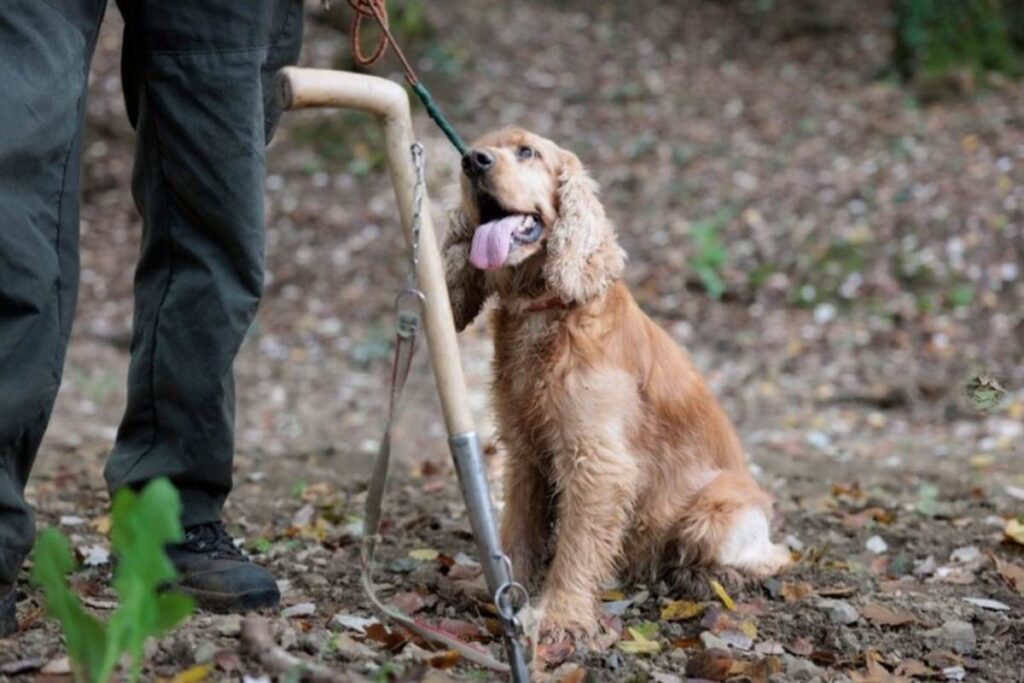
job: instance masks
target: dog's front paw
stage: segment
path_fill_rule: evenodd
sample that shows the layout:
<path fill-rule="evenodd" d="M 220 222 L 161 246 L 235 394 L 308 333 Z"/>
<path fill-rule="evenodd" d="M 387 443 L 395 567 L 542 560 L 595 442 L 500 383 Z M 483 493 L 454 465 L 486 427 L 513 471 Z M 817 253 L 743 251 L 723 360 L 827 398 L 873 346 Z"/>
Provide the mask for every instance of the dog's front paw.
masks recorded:
<path fill-rule="evenodd" d="M 574 599 L 556 599 L 551 600 L 543 599 L 539 610 L 539 637 L 541 643 L 555 643 L 568 640 L 580 645 L 589 645 L 600 632 L 596 606 L 589 601 Z"/>

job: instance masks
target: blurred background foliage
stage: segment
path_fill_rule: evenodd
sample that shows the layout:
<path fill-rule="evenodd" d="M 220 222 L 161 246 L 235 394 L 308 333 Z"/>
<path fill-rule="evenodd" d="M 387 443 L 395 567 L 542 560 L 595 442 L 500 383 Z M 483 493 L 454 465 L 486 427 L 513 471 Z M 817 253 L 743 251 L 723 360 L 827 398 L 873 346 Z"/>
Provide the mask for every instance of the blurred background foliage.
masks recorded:
<path fill-rule="evenodd" d="M 871 396 L 875 404 L 911 403 L 934 414 L 974 408 L 966 379 L 989 373 L 1014 396 L 1024 384 L 1024 43 L 1023 0 L 389 0 L 392 29 L 444 111 L 465 140 L 506 124 L 529 127 L 577 153 L 601 185 L 603 202 L 631 259 L 625 275 L 640 305 L 699 356 L 708 367 L 726 367 L 733 387 L 755 377 L 814 402 L 836 395 Z M 286 115 L 270 152 L 267 183 L 268 286 L 241 368 L 260 377 L 241 437 L 286 453 L 300 437 L 316 444 L 359 429 L 365 394 L 352 378 L 371 377 L 387 359 L 393 286 L 404 278 L 404 260 L 378 124 L 355 112 L 309 111 Z M 119 93 L 116 26 L 111 26 L 96 59 L 89 123 L 95 135 L 85 157 L 82 314 L 94 336 L 126 346 L 131 319 L 130 275 L 123 267 L 136 257 L 137 216 L 124 190 L 130 170 L 131 138 Z M 351 8 L 340 0 L 325 12 L 318 0 L 306 0 L 307 30 L 301 65 L 356 70 L 350 44 Z M 445 200 L 458 178 L 459 159 L 414 100 L 415 132 L 425 144 L 436 228 L 443 229 Z M 115 404 L 122 383 L 88 365 L 67 375 L 90 405 Z M 338 391 L 351 392 L 353 412 L 344 425 L 328 417 L 333 398 Z M 750 412 L 769 420 L 768 390 L 750 385 Z M 368 72 L 400 80 L 397 60 L 390 54 Z M 371 22 L 364 25 L 364 51 L 371 52 L 379 33 Z"/>
<path fill-rule="evenodd" d="M 893 0 L 894 24 L 894 66 L 902 77 L 931 93 L 941 93 L 943 84 L 957 78 L 970 83 L 992 72 L 1015 75 L 1020 73 L 1020 48 L 1024 46 L 1024 3 L 1020 0 Z"/>

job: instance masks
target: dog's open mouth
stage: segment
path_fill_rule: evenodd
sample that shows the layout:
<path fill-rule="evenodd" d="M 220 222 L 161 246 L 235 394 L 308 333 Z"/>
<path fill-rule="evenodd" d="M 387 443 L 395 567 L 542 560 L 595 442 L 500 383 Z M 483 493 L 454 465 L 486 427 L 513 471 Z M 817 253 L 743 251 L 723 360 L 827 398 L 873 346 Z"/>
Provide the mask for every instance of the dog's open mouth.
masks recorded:
<path fill-rule="evenodd" d="M 477 198 L 481 222 L 474 233 L 469 261 L 476 267 L 483 270 L 490 270 L 498 268 L 505 264 L 514 243 L 523 245 L 532 244 L 539 240 L 543 232 L 542 222 L 537 214 L 529 213 L 518 213 L 507 211 L 488 193 Z"/>

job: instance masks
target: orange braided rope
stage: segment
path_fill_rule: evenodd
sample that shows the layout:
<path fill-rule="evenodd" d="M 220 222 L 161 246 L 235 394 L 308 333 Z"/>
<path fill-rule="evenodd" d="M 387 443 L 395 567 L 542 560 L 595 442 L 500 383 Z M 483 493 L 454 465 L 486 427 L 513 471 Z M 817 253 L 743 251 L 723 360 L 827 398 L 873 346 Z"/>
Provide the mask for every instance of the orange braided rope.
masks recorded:
<path fill-rule="evenodd" d="M 414 86 L 419 83 L 418 77 L 391 33 L 389 27 L 389 22 L 386 5 L 386 0 L 346 0 L 355 12 L 351 32 L 352 52 L 357 64 L 364 67 L 374 65 L 385 53 L 390 45 L 393 49 L 402 65 L 405 77 L 410 84 Z M 379 24 L 382 34 L 379 41 L 372 54 L 367 57 L 362 51 L 360 31 L 363 18 L 375 18 Z"/>

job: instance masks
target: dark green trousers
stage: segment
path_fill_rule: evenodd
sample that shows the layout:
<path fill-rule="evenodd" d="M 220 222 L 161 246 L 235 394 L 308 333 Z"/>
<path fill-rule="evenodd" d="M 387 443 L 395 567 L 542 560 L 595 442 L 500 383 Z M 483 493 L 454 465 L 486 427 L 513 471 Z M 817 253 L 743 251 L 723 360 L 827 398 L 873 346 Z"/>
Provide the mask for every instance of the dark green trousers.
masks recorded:
<path fill-rule="evenodd" d="M 182 492 L 185 525 L 216 520 L 232 483 L 234 400 L 232 364 L 261 297 L 264 254 L 263 194 L 265 146 L 280 115 L 274 84 L 276 69 L 297 59 L 302 30 L 302 0 L 118 0 L 125 22 L 122 62 L 126 105 L 138 135 L 131 191 L 143 219 L 142 244 L 135 275 L 135 305 L 127 406 L 105 473 L 109 489 L 140 486 L 153 477 L 167 476 Z M 34 538 L 33 515 L 22 495 L 59 387 L 77 294 L 79 162 L 88 70 L 106 0 L 4 0 L 0 7 L 0 586 L 12 583 Z"/>

